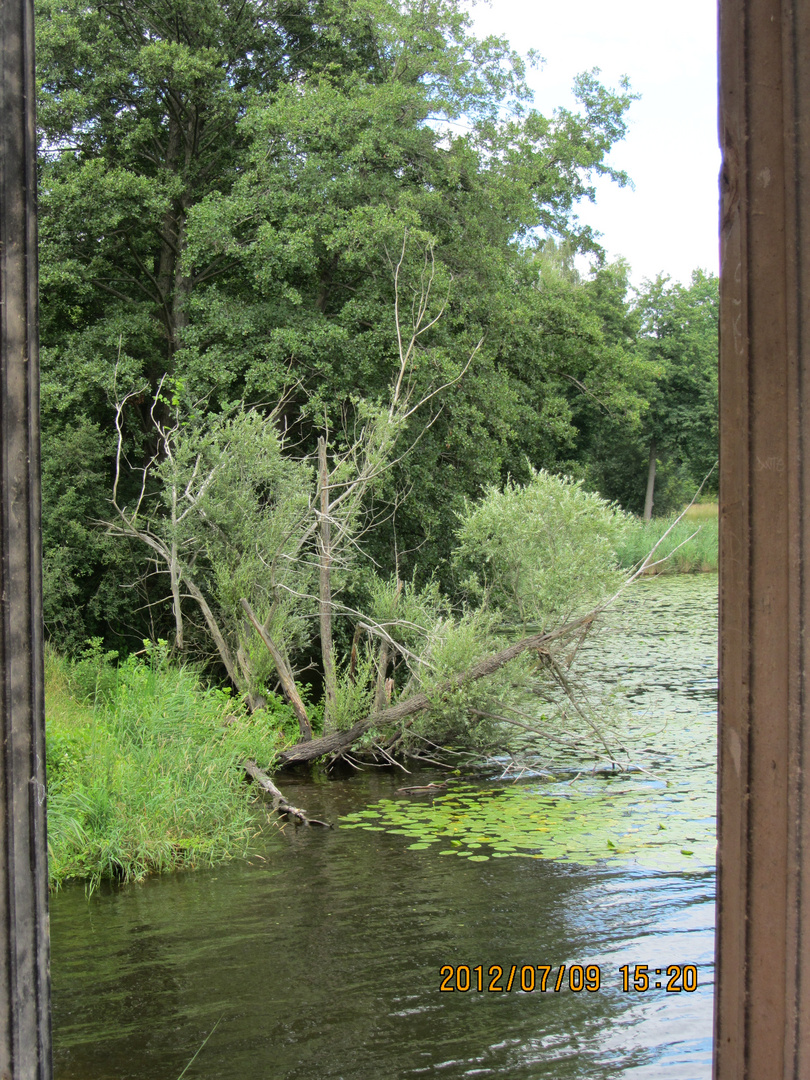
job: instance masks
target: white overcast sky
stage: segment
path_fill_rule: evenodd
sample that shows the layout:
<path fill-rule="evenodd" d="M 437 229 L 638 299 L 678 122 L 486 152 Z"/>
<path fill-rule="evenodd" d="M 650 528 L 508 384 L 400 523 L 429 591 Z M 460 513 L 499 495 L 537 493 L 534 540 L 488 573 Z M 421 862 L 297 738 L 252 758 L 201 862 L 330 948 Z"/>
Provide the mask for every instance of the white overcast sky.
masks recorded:
<path fill-rule="evenodd" d="M 641 98 L 630 107 L 628 137 L 612 151 L 610 163 L 629 173 L 636 190 L 599 182 L 596 204 L 582 203 L 578 216 L 599 231 L 609 256 L 627 258 L 636 285 L 662 271 L 687 283 L 694 268 L 718 272 L 717 211 L 717 178 L 720 164 L 716 115 L 716 0 L 681 0 L 677 3 L 646 0 L 494 0 L 490 6 L 479 2 L 471 11 L 478 37 L 492 32 L 506 37 L 521 54 L 533 48 L 546 60 L 542 68 L 528 72 L 538 109 L 548 115 L 556 105 L 574 106 L 571 85 L 577 72 L 600 67 L 602 81 L 613 87 L 624 74 Z"/>

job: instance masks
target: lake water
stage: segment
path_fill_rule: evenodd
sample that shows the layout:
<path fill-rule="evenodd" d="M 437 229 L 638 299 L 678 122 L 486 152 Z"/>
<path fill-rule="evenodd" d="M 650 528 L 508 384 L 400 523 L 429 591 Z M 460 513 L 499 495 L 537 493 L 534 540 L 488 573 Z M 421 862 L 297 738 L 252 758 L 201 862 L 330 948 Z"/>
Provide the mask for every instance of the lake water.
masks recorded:
<path fill-rule="evenodd" d="M 576 749 L 548 757 L 558 779 L 501 780 L 496 766 L 474 784 L 453 782 L 437 797 L 410 799 L 395 789 L 438 777 L 368 770 L 348 778 L 282 782 L 290 801 L 339 824 L 337 830 L 270 828 L 250 862 L 101 889 L 88 900 L 81 887 L 68 887 L 51 900 L 55 1080 L 176 1080 L 197 1051 L 185 1077 L 282 1080 L 390 1080 L 427 1075 L 470 1077 L 708 1080 L 711 1070 L 713 937 L 717 578 L 703 575 L 639 581 L 580 656 L 604 738 L 616 759 L 638 770 L 607 775 L 603 753 L 599 772 L 570 773 Z M 634 990 L 635 968 L 646 964 L 650 989 Z M 598 703 L 612 692 L 616 698 L 602 711 Z"/>

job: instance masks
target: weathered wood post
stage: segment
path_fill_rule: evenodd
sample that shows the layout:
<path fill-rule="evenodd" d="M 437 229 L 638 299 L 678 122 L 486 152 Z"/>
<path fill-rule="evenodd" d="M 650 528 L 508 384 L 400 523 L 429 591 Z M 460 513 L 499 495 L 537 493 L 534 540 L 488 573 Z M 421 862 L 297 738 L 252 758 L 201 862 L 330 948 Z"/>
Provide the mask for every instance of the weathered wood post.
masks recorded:
<path fill-rule="evenodd" d="M 715 1075 L 718 1080 L 795 1080 L 810 1076 L 810 701 L 810 563 L 807 559 L 810 534 L 810 4 L 805 0 L 720 0 L 720 132 L 724 154 L 721 225 L 721 530 L 719 875 L 715 1018 Z"/>
<path fill-rule="evenodd" d="M 0 0 L 2 67 L 0 74 L 0 483 L 0 703 L 3 742 L 0 757 L 0 956 L 0 1079 L 5 1080 L 48 1080 L 52 1075 L 51 1059 L 44 765 L 43 644 L 41 581 L 37 292 L 34 61 L 33 3 L 29 0 Z"/>

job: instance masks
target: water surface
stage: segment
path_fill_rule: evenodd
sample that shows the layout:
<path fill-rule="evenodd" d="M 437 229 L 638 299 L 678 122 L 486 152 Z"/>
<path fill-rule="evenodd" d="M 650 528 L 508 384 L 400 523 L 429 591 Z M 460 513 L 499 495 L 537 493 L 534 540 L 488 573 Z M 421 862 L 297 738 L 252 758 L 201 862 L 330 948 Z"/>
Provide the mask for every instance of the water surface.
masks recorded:
<path fill-rule="evenodd" d="M 584 808 L 578 843 L 595 835 L 599 850 L 572 849 L 562 858 L 536 840 L 524 850 L 498 858 L 486 842 L 461 857 L 442 857 L 443 840 L 414 850 L 413 839 L 383 827 L 324 830 L 270 829 L 253 860 L 212 870 L 151 879 L 139 885 L 103 889 L 87 900 L 81 887 L 67 888 L 51 901 L 56 1080 L 175 1080 L 216 1026 L 185 1077 L 374 1080 L 422 1076 L 479 1077 L 707 1080 L 710 1075 L 714 889 L 712 854 L 716 688 L 716 576 L 641 581 L 582 658 L 606 691 L 621 685 L 611 730 L 627 759 L 647 770 L 606 780 L 591 774 L 505 786 L 494 771 L 478 787 L 543 812 L 551 799 Z M 316 816 L 337 820 L 393 799 L 404 778 L 372 770 L 349 778 L 285 781 L 285 794 Z M 439 992 L 440 968 L 461 965 L 553 969 L 547 990 L 500 992 Z M 565 978 L 558 993 L 551 986 L 562 964 L 600 967 L 600 990 L 574 992 Z M 672 994 L 653 987 L 669 964 L 697 967 L 698 990 Z M 651 990 L 624 992 L 620 967 L 649 966 Z"/>

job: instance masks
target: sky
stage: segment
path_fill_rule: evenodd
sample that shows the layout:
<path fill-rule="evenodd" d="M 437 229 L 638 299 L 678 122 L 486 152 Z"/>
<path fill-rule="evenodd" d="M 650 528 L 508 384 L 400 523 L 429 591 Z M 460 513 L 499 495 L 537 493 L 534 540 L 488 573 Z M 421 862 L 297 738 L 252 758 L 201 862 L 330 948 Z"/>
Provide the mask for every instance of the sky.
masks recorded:
<path fill-rule="evenodd" d="M 628 111 L 628 136 L 611 152 L 610 163 L 630 174 L 635 190 L 599 180 L 596 203 L 580 203 L 579 218 L 602 234 L 601 242 L 611 258 L 626 257 L 634 285 L 661 272 L 687 283 L 694 268 L 718 273 L 717 208 L 717 179 L 720 165 L 716 115 L 716 0 L 680 0 L 676 5 L 651 0 L 495 0 L 490 6 L 480 2 L 470 9 L 477 36 L 493 33 L 505 36 L 519 53 L 534 49 L 545 59 L 542 68 L 528 71 L 537 109 L 548 115 L 556 106 L 575 107 L 571 87 L 576 73 L 598 67 L 604 84 L 617 88 L 620 77 L 628 75 L 632 90 L 642 96 Z"/>

